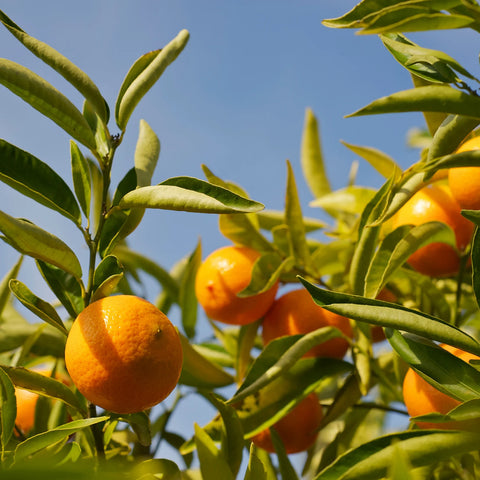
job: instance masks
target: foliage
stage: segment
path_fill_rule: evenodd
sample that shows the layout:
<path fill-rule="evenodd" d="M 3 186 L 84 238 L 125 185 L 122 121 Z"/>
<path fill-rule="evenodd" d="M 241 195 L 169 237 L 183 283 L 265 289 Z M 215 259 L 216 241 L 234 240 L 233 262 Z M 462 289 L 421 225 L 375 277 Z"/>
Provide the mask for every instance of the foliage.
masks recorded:
<path fill-rule="evenodd" d="M 480 101 L 476 91 L 477 78 L 446 53 L 418 46 L 404 35 L 409 32 L 462 28 L 480 31 L 480 6 L 473 0 L 364 0 L 342 17 L 323 21 L 327 27 L 358 29 L 360 34 L 376 34 L 396 60 L 412 74 L 414 88 L 377 99 L 351 116 L 417 111 L 424 113 L 427 131 L 419 161 L 404 171 L 387 155 L 372 147 L 345 144 L 385 177 L 385 184 L 377 190 L 347 182 L 344 188 L 333 191 L 326 176 L 316 115 L 307 108 L 302 141 L 301 166 L 312 195 L 311 207 L 323 209 L 331 218 L 328 224 L 303 214 L 292 166 L 287 162 L 284 212 L 265 210 L 260 202 L 250 199 L 240 186 L 220 179 L 204 165 L 205 180 L 181 176 L 150 185 L 160 151 L 159 139 L 145 120 L 141 120 L 133 165 L 117 186 L 110 185 L 115 153 L 121 145 L 131 115 L 144 96 L 187 45 L 189 34 L 184 30 L 162 48 L 139 57 L 123 79 L 110 121 L 110 108 L 89 76 L 51 47 L 27 34 L 1 11 L 2 25 L 35 55 L 65 78 L 85 98 L 81 109 L 39 75 L 12 61 L 0 59 L 0 83 L 62 128 L 70 137 L 72 179 L 62 179 L 48 164 L 4 140 L 0 140 L 0 180 L 27 197 L 67 218 L 85 241 L 88 253 L 86 261 L 60 238 L 28 219 L 15 218 L 0 210 L 1 238 L 21 255 L 0 282 L 0 445 L 3 477 L 100 478 L 232 479 L 313 478 L 317 479 L 476 478 L 479 473 L 479 371 L 435 346 L 434 342 L 444 342 L 480 356 L 478 313 L 480 236 L 475 233 L 470 251 L 464 253 L 461 272 L 454 278 L 432 279 L 416 273 L 405 262 L 417 248 L 435 241 L 451 242 L 451 231 L 436 223 L 420 227 L 403 226 L 388 232 L 388 220 L 441 169 L 480 165 L 479 152 L 453 153 L 462 140 L 480 123 Z M 303 358 L 304 352 L 337 334 L 329 329 L 275 340 L 263 349 L 257 340 L 260 322 L 233 329 L 211 323 L 211 341 L 199 343 L 196 329 L 197 307 L 193 284 L 202 254 L 201 243 L 169 271 L 130 247 L 129 236 L 140 224 L 146 208 L 189 211 L 219 215 L 219 228 L 227 240 L 262 252 L 244 296 L 264 291 L 276 281 L 305 287 L 320 306 L 350 318 L 355 329 L 349 358 Z M 180 308 L 184 365 L 175 399 L 168 407 L 122 416 L 104 412 L 100 415 L 73 387 L 31 371 L 31 367 L 45 362 L 63 371 L 64 343 L 71 323 L 88 303 L 113 293 L 133 293 L 141 271 L 152 277 L 163 290 L 155 302 L 166 314 L 174 305 Z M 469 418 L 473 431 L 442 431 L 443 416 L 438 414 L 439 430 L 388 432 L 390 415 L 403 414 L 401 382 L 408 365 L 447 394 L 465 402 L 447 418 Z M 324 421 L 315 446 L 309 452 L 299 473 L 276 440 L 277 455 L 269 456 L 248 439 L 276 422 L 309 393 L 316 391 L 324 407 Z M 196 425 L 193 439 L 169 429 L 169 419 L 187 395 L 207 399 L 219 413 L 205 426 Z M 64 415 L 45 403 L 33 432 L 25 435 L 15 429 L 16 402 L 14 386 L 26 388 L 48 398 L 58 399 Z M 40 298 L 17 278 L 24 257 L 31 257 L 58 301 L 54 305 Z M 369 325 L 384 326 L 388 342 L 384 349 L 372 346 Z M 183 464 L 157 457 L 158 447 L 165 442 L 181 453 Z M 42 321 L 29 324 L 17 309 L 18 301 Z M 396 295 L 395 303 L 375 299 L 385 287 Z M 480 226 L 478 211 L 464 211 L 465 216 Z M 112 123 L 120 133 L 110 134 Z"/>

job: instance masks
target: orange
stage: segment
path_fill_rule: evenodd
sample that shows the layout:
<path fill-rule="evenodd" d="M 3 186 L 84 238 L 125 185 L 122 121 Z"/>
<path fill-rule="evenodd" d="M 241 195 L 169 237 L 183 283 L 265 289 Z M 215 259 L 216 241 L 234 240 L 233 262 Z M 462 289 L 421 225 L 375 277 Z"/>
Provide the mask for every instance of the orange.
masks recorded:
<path fill-rule="evenodd" d="M 441 184 L 427 186 L 416 192 L 396 214 L 393 219 L 393 228 L 407 224 L 420 225 L 432 221 L 442 222 L 451 227 L 455 234 L 457 250 L 463 250 L 470 242 L 474 229 L 474 224 L 462 216 L 460 207 L 453 197 L 447 185 Z M 423 274 L 434 277 L 439 277 L 455 275 L 458 271 L 460 264 L 460 259 L 458 251 L 447 243 L 433 242 L 419 249 L 409 257 L 408 262 L 412 268 Z"/>
<path fill-rule="evenodd" d="M 79 314 L 72 326 L 67 339 L 65 351 L 66 367 L 76 387 L 88 400 L 106 410 L 122 414 L 138 412 L 154 406 L 166 398 L 176 386 L 181 372 L 183 356 L 179 335 L 174 326 L 166 316 L 152 304 L 145 300 L 131 295 L 117 295 L 103 298 L 92 303 Z"/>
<path fill-rule="evenodd" d="M 325 309 L 316 304 L 306 289 L 297 289 L 286 293 L 277 299 L 264 317 L 262 331 L 263 342 L 265 346 L 274 339 L 282 336 L 308 333 L 322 327 L 330 326 L 338 328 L 348 337 L 352 337 L 352 328 L 348 319 Z M 305 356 L 343 358 L 349 347 L 348 340 L 338 337 L 329 340 L 312 348 Z"/>
<path fill-rule="evenodd" d="M 321 406 L 315 393 L 312 393 L 307 396 L 299 403 L 286 415 L 272 426 L 278 434 L 283 443 L 287 454 L 297 453 L 308 449 L 315 442 L 323 415 Z M 269 428 L 252 437 L 251 441 L 256 445 L 271 453 L 275 452 Z"/>
<path fill-rule="evenodd" d="M 446 414 L 461 403 L 461 402 L 439 391 L 425 380 L 410 367 L 404 378 L 403 387 L 403 395 L 405 404 L 410 417 L 428 414 L 434 412 Z M 459 427 L 459 422 L 443 423 L 416 422 L 417 427 L 425 429 L 437 428 L 446 429 L 455 429 Z M 461 359 L 467 362 L 473 359 L 480 359 L 480 357 L 448 345 L 440 345 L 446 350 Z"/>
<path fill-rule="evenodd" d="M 35 422 L 35 416 L 36 406 L 39 395 L 31 391 L 23 389 L 24 388 L 15 387 L 15 392 L 17 407 L 17 411 L 15 424 L 25 435 L 33 429 Z M 51 376 L 51 371 L 44 369 L 34 369 L 35 372 L 45 376 Z M 55 376 L 60 379 L 67 385 L 70 383 L 68 379 L 57 375 Z"/>
<path fill-rule="evenodd" d="M 450 188 L 454 197 L 462 209 L 469 209 L 480 210 L 480 167 L 459 167 L 449 169 L 448 178 Z M 466 141 L 457 149 L 456 153 L 471 151 L 480 149 L 480 136 L 475 136 Z"/>
<path fill-rule="evenodd" d="M 196 278 L 195 289 L 198 301 L 203 308 L 208 317 L 214 320 L 233 325 L 245 325 L 260 319 L 272 305 L 278 288 L 278 282 L 271 288 L 263 293 L 246 297 L 240 297 L 236 295 L 248 286 L 251 279 L 253 266 L 261 254 L 251 248 L 240 246 L 227 246 L 216 250 L 209 255 L 199 267 Z"/>

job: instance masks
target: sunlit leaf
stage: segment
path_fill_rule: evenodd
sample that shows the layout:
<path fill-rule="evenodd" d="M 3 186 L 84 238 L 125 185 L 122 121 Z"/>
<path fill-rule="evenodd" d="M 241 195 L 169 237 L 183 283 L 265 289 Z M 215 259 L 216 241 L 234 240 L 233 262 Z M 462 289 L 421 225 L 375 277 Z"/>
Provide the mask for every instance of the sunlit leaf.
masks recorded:
<path fill-rule="evenodd" d="M 136 62 L 133 67 L 134 72 L 130 71 L 125 79 L 116 102 L 116 118 L 117 124 L 121 130 L 125 130 L 128 121 L 133 111 L 139 102 L 148 91 L 156 82 L 165 70 L 178 56 L 187 44 L 189 37 L 189 32 L 186 30 L 181 30 L 177 36 L 172 40 L 162 49 L 158 51 L 157 55 L 153 58 L 148 58 L 148 62 Z"/>
<path fill-rule="evenodd" d="M 266 209 L 255 214 L 257 218 L 261 229 L 271 230 L 279 226 L 284 225 L 285 220 L 285 216 L 283 211 L 270 210 Z M 310 217 L 303 217 L 304 228 L 307 233 L 325 228 L 327 224 L 318 219 Z"/>
<path fill-rule="evenodd" d="M 0 139 L 0 180 L 16 190 L 39 203 L 60 213 L 80 225 L 80 210 L 73 194 L 63 179 L 48 165 L 29 153 L 5 141 Z"/>
<path fill-rule="evenodd" d="M 0 59 L 0 83 L 24 100 L 41 113 L 52 120 L 72 137 L 90 149 L 95 149 L 95 141 L 93 133 L 85 119 L 79 110 L 62 94 L 50 84 L 33 72 L 26 68 L 12 61 L 5 59 Z"/>
<path fill-rule="evenodd" d="M 89 218 L 91 197 L 91 183 L 90 170 L 87 162 L 75 142 L 71 141 L 70 145 L 71 161 L 72 175 L 75 193 L 86 218 Z"/>
<path fill-rule="evenodd" d="M 0 367 L 0 444 L 3 458 L 3 453 L 7 448 L 10 439 L 13 433 L 17 411 L 14 385 L 6 373 Z"/>
<path fill-rule="evenodd" d="M 123 268 L 116 257 L 112 255 L 106 255 L 95 269 L 93 283 L 93 292 L 91 301 L 95 301 L 101 298 L 108 296 L 113 292 L 123 276 Z"/>
<path fill-rule="evenodd" d="M 10 280 L 16 278 L 18 274 L 23 261 L 22 255 L 15 264 L 7 273 L 0 282 L 0 316 L 8 302 L 10 296 L 10 292 L 9 285 Z"/>
<path fill-rule="evenodd" d="M 107 157 L 109 156 L 112 149 L 112 137 L 109 132 L 108 128 L 100 116 L 95 110 L 90 102 L 85 101 L 83 107 L 83 115 L 94 135 L 96 146 L 96 151 L 101 162 L 104 162 Z"/>
<path fill-rule="evenodd" d="M 0 211 L 0 230 L 5 236 L 9 244 L 21 253 L 46 262 L 56 266 L 73 275 L 77 278 L 81 278 L 82 274 L 81 267 L 79 261 L 72 250 L 62 241 L 56 237 L 26 220 L 14 218 L 5 213 Z"/>
<path fill-rule="evenodd" d="M 368 202 L 372 199 L 375 194 L 375 190 L 371 188 L 355 186 L 350 186 L 324 195 L 321 197 L 314 200 L 310 203 L 310 206 L 315 207 L 320 207 L 331 213 L 335 211 L 340 212 L 344 212 L 354 214 L 360 214 Z"/>
<path fill-rule="evenodd" d="M 244 480 L 267 480 L 267 472 L 266 468 L 264 464 L 257 454 L 257 447 L 252 443 L 250 444 L 249 459 L 247 467 L 245 474 Z"/>

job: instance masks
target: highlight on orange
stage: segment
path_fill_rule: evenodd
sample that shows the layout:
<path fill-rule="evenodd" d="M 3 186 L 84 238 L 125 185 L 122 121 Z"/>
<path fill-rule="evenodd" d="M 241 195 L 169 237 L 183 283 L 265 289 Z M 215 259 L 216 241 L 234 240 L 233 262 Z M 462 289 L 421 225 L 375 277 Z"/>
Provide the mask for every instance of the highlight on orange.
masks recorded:
<path fill-rule="evenodd" d="M 307 290 L 303 288 L 290 291 L 276 299 L 269 311 L 265 314 L 262 324 L 262 337 L 264 345 L 279 337 L 288 335 L 305 334 L 320 328 L 329 326 L 338 328 L 346 337 L 352 337 L 353 333 L 349 319 L 329 311 L 316 304 Z M 349 347 L 349 343 L 345 338 L 337 337 L 311 348 L 304 356 L 343 358 Z"/>
<path fill-rule="evenodd" d="M 393 228 L 408 224 L 417 226 L 432 221 L 442 222 L 449 226 L 455 234 L 457 250 L 462 251 L 467 247 L 471 240 L 474 229 L 474 224 L 462 216 L 460 207 L 454 198 L 447 184 L 437 183 L 423 188 L 412 196 L 393 217 L 392 222 Z M 453 247 L 447 244 L 439 242 L 433 242 L 419 249 L 409 257 L 408 264 L 415 270 L 425 275 L 433 277 L 442 277 L 455 275 L 458 271 L 460 266 L 460 257 L 458 251 Z"/>
<path fill-rule="evenodd" d="M 411 368 L 409 368 L 404 378 L 403 387 L 403 392 L 404 402 L 410 417 L 414 417 L 436 412 L 436 413 L 445 414 L 462 403 L 456 399 L 451 397 L 437 389 L 425 380 Z M 456 429 L 462 426 L 457 422 L 444 422 L 440 423 L 420 422 L 415 422 L 418 427 L 424 429 L 433 429 L 437 428 L 444 429 Z M 480 357 L 449 345 L 443 344 L 440 346 L 467 363 L 473 359 L 479 360 Z"/>
<path fill-rule="evenodd" d="M 250 284 L 254 264 L 262 254 L 250 248 L 241 246 L 226 246 L 212 252 L 203 262 L 199 268 L 196 276 L 195 289 L 197 299 L 208 317 L 217 321 L 233 325 L 246 325 L 260 319 L 267 311 L 274 301 L 278 287 L 278 281 L 268 290 L 260 294 L 246 297 L 236 296 Z"/>
<path fill-rule="evenodd" d="M 285 416 L 272 426 L 278 434 L 285 448 L 287 454 L 299 453 L 306 450 L 313 445 L 317 437 L 323 415 L 322 408 L 315 393 L 311 393 L 300 402 Z M 250 439 L 256 445 L 271 453 L 275 453 L 275 449 L 272 441 L 270 429 L 266 429 Z"/>

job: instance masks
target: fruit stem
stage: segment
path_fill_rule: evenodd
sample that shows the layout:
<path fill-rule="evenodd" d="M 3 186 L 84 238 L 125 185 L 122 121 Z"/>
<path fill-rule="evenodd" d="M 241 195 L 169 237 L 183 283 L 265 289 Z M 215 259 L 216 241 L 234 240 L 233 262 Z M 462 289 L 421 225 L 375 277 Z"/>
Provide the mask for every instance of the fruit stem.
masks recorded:
<path fill-rule="evenodd" d="M 97 423 L 91 426 L 91 430 L 94 438 L 97 454 L 99 458 L 104 459 L 105 455 L 102 430 L 101 425 Z M 89 418 L 94 418 L 97 416 L 96 407 L 93 403 L 89 402 L 88 406 L 88 410 Z"/>

